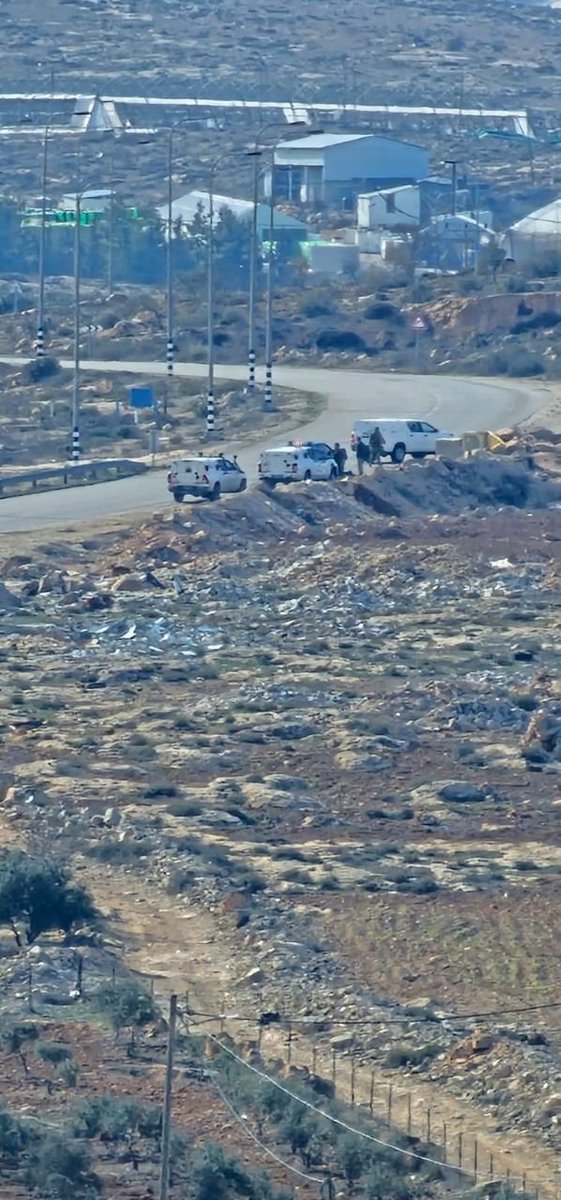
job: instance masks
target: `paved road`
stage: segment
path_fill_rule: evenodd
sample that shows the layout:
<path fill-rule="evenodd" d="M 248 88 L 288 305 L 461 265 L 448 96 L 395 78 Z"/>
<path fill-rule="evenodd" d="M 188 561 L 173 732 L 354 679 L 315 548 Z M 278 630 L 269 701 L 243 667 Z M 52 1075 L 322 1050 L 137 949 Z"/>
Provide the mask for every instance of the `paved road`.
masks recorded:
<path fill-rule="evenodd" d="M 518 384 L 514 386 L 467 380 L 460 378 L 368 373 L 350 370 L 330 370 L 308 367 L 279 367 L 274 371 L 277 385 L 323 394 L 328 402 L 325 411 L 311 423 L 282 436 L 283 441 L 294 435 L 301 438 L 316 437 L 332 442 L 337 440 L 348 444 L 354 418 L 375 415 L 387 417 L 415 414 L 453 432 L 482 428 L 493 428 L 527 419 L 542 406 L 541 394 L 531 385 Z M 147 475 L 78 488 L 0 500 L 0 532 L 27 531 L 49 525 L 75 525 L 86 520 L 156 508 L 168 502 L 164 471 L 156 471 Z M 159 363 L 90 360 L 83 363 L 83 370 L 162 375 L 166 367 Z M 256 464 L 260 452 L 272 439 L 262 437 L 249 449 L 232 446 L 225 440 L 218 447 L 228 453 L 238 453 L 251 481 L 256 478 Z M 221 366 L 215 371 L 218 379 L 245 381 L 247 367 Z M 206 378 L 205 364 L 177 364 L 175 368 L 176 376 Z M 23 360 L 18 358 L 1 358 L 2 362 L 20 366 Z M 61 366 L 71 368 L 72 362 L 63 360 Z"/>

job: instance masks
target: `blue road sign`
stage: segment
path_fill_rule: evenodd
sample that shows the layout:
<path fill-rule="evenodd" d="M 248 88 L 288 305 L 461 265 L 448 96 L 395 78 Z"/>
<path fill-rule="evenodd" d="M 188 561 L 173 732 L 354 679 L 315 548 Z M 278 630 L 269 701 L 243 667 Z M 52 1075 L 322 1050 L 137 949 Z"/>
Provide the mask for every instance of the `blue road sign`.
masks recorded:
<path fill-rule="evenodd" d="M 129 389 L 129 402 L 131 407 L 138 409 L 147 409 L 155 407 L 154 393 L 152 387 L 140 387 L 136 386 Z"/>

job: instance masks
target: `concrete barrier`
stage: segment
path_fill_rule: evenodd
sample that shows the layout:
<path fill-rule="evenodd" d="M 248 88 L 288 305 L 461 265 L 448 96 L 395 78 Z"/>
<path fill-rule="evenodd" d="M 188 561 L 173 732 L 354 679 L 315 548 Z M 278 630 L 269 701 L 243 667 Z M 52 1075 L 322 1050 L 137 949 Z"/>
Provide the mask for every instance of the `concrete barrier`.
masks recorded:
<path fill-rule="evenodd" d="M 458 459 L 464 457 L 464 449 L 463 440 L 460 436 L 459 438 L 445 438 L 437 439 L 436 444 L 436 453 L 438 456 L 450 459 Z"/>
<path fill-rule="evenodd" d="M 83 482 L 95 482 L 104 480 L 114 473 L 117 477 L 142 473 L 148 469 L 148 464 L 142 461 L 122 459 L 106 459 L 104 460 L 90 460 L 79 463 L 67 463 L 60 466 L 40 466 L 9 474 L 0 473 L 0 499 L 23 487 L 27 490 L 41 490 L 41 485 L 46 487 L 51 480 L 59 487 L 75 486 Z"/>

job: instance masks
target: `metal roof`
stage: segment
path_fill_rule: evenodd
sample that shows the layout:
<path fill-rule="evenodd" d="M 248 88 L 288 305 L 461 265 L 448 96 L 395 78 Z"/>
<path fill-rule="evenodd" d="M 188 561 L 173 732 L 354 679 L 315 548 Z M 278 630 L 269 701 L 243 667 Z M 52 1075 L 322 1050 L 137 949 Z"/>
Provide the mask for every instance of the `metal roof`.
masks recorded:
<path fill-rule="evenodd" d="M 531 236 L 537 233 L 551 234 L 553 232 L 558 235 L 561 230 L 561 199 L 557 199 L 539 209 L 532 212 L 511 226 L 507 232 L 517 233 Z"/>
<path fill-rule="evenodd" d="M 193 221 L 199 211 L 206 217 L 210 208 L 208 191 L 194 190 L 177 198 L 172 205 L 172 214 L 175 221 L 179 218 L 187 224 Z M 250 220 L 253 210 L 253 201 L 215 194 L 213 198 L 214 224 L 219 224 L 221 210 L 226 209 L 235 217 L 242 220 Z M 275 228 L 293 229 L 307 233 L 307 225 L 275 208 L 274 221 Z M 258 226 L 268 226 L 270 217 L 270 209 L 268 205 L 258 204 L 257 214 Z M 162 219 L 167 219 L 167 204 L 158 206 L 157 211 Z"/>
<path fill-rule="evenodd" d="M 362 139 L 373 135 L 366 133 L 348 133 L 346 134 L 315 134 L 277 143 L 276 149 L 283 149 L 287 147 L 301 149 L 322 149 Z"/>
<path fill-rule="evenodd" d="M 366 131 L 361 133 L 313 134 L 299 138 L 278 142 L 275 149 L 284 150 L 291 148 L 302 149 L 325 149 L 360 140 L 370 139 L 382 142 L 387 142 L 404 146 L 413 146 L 419 149 L 427 149 L 415 143 L 411 143 L 399 138 L 390 137 L 373 131 Z"/>

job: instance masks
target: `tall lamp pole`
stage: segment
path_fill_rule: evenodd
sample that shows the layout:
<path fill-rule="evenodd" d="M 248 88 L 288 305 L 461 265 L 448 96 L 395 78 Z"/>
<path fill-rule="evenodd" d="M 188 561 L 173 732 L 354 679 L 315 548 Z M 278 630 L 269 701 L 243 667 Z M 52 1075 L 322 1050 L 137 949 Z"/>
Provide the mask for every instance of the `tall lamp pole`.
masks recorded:
<path fill-rule="evenodd" d="M 250 249 L 249 278 L 248 348 L 248 382 L 247 391 L 250 396 L 255 393 L 255 367 L 256 361 L 255 338 L 256 292 L 257 274 L 257 262 L 259 187 L 259 161 L 262 155 L 261 141 L 264 134 L 270 129 L 278 129 L 281 123 L 277 121 L 268 123 L 260 128 L 256 135 L 253 149 L 247 154 L 254 159 L 253 192 Z M 305 125 L 304 121 L 291 123 L 291 127 Z"/>
<path fill-rule="evenodd" d="M 170 127 L 168 135 L 168 201 L 167 224 L 166 271 L 166 294 L 167 298 L 166 309 L 167 313 L 166 322 L 167 335 L 166 346 L 166 371 L 168 386 L 173 377 L 174 365 L 173 309 L 173 262 L 172 253 L 173 211 L 172 207 L 173 195 L 173 136 L 174 130 Z"/>
<path fill-rule="evenodd" d="M 259 190 L 259 159 L 262 152 L 256 148 L 252 153 L 254 157 L 253 196 L 250 249 L 249 278 L 248 346 L 248 385 L 247 390 L 250 397 L 255 391 L 255 366 L 256 362 L 255 339 L 255 315 L 256 293 L 257 257 L 257 237 Z"/>
<path fill-rule="evenodd" d="M 271 177 L 269 202 L 269 233 L 268 256 L 266 314 L 265 365 L 265 383 L 263 405 L 264 411 L 270 411 L 273 407 L 272 348 L 273 288 L 274 240 L 274 149 L 271 161 Z"/>
<path fill-rule="evenodd" d="M 209 222 L 207 242 L 207 342 L 208 352 L 207 399 L 206 428 L 207 438 L 211 438 L 215 432 L 214 378 L 214 179 L 215 165 L 210 175 L 209 198 Z"/>
<path fill-rule="evenodd" d="M 45 352 L 44 341 L 44 305 L 45 283 L 45 257 L 46 235 L 46 197 L 48 162 L 48 151 L 49 127 L 47 124 L 44 129 L 42 163 L 42 182 L 41 211 L 39 254 L 39 284 L 38 317 L 36 340 L 36 358 L 42 358 Z"/>
<path fill-rule="evenodd" d="M 214 383 L 215 351 L 214 341 L 215 307 L 215 253 L 214 220 L 215 213 L 214 200 L 215 177 L 218 169 L 225 160 L 231 157 L 233 152 L 229 151 L 221 155 L 211 164 L 209 172 L 208 211 L 209 225 L 207 239 L 207 398 L 206 435 L 209 439 L 213 436 L 215 429 L 215 406 Z"/>
<path fill-rule="evenodd" d="M 75 202 L 74 259 L 74 360 L 72 398 L 72 445 L 71 452 L 73 461 L 78 463 L 81 452 L 79 418 L 80 355 L 80 294 L 81 272 L 81 240 L 80 236 L 81 224 L 81 193 L 77 190 Z"/>
<path fill-rule="evenodd" d="M 107 291 L 109 297 L 113 290 L 114 261 L 113 256 L 114 230 L 114 144 L 115 134 L 112 132 L 111 137 L 109 157 L 109 184 L 110 188 L 109 209 L 109 221 L 107 255 Z"/>

